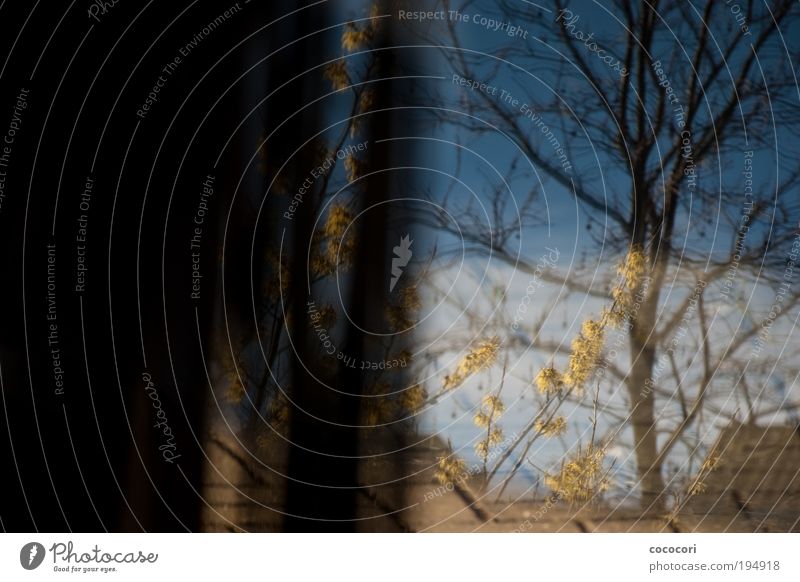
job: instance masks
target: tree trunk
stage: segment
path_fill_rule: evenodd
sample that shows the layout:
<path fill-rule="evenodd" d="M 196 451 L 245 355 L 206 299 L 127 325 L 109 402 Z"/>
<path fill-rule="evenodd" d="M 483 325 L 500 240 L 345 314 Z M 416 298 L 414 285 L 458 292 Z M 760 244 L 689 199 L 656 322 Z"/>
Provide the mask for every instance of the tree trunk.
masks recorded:
<path fill-rule="evenodd" d="M 652 339 L 648 340 L 649 333 L 653 326 L 647 324 L 653 320 L 644 309 L 640 318 L 631 329 L 630 338 L 632 365 L 628 383 L 628 391 L 631 402 L 631 420 L 634 436 L 634 450 L 636 459 L 638 482 L 640 488 L 642 509 L 646 511 L 661 511 L 664 507 L 664 483 L 662 473 L 661 461 L 656 462 L 658 458 L 658 452 L 655 411 L 655 396 L 650 382 L 655 362 L 655 349 Z"/>

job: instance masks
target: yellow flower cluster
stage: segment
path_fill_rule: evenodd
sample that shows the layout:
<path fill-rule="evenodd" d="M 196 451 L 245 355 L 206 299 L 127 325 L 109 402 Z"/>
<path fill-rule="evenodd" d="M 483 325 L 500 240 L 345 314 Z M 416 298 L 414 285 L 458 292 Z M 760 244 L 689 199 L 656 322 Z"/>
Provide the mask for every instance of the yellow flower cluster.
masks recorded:
<path fill-rule="evenodd" d="M 721 456 L 714 454 L 710 454 L 703 462 L 696 477 L 690 485 L 687 492 L 691 496 L 699 495 L 705 493 L 707 490 L 707 486 L 705 482 L 710 473 L 718 469 L 722 462 Z"/>
<path fill-rule="evenodd" d="M 567 371 L 564 376 L 564 383 L 573 388 L 580 389 L 589 378 L 594 370 L 600 356 L 605 336 L 604 328 L 601 322 L 589 319 L 582 324 L 581 331 L 571 344 L 571 351 Z"/>
<path fill-rule="evenodd" d="M 605 337 L 604 321 L 589 319 L 583 323 L 579 335 L 573 340 L 566 373 L 562 376 L 553 366 L 544 367 L 537 375 L 534 382 L 541 393 L 547 396 L 555 395 L 566 386 L 580 391 L 595 369 L 601 354 Z"/>
<path fill-rule="evenodd" d="M 331 83 L 335 90 L 339 91 L 348 87 L 351 83 L 346 64 L 343 59 L 339 59 L 325 66 L 324 75 Z"/>
<path fill-rule="evenodd" d="M 373 105 L 375 101 L 375 91 L 369 88 L 365 88 L 361 93 L 359 97 L 359 105 L 358 110 L 363 113 L 369 110 Z"/>
<path fill-rule="evenodd" d="M 352 52 L 358 50 L 362 46 L 366 45 L 373 37 L 373 33 L 372 28 L 368 26 L 360 28 L 351 22 L 348 22 L 345 27 L 341 40 L 342 48 L 348 52 Z"/>
<path fill-rule="evenodd" d="M 490 424 L 497 421 L 505 410 L 505 407 L 501 399 L 497 396 L 491 394 L 484 396 L 480 409 L 473 419 L 475 425 L 481 428 L 488 428 Z"/>
<path fill-rule="evenodd" d="M 413 413 L 419 411 L 426 401 L 428 397 L 427 392 L 424 387 L 419 384 L 415 384 L 402 392 L 400 399 L 401 404 L 406 412 Z"/>
<path fill-rule="evenodd" d="M 369 44 L 375 37 L 380 20 L 376 18 L 378 15 L 378 9 L 377 5 L 373 5 L 370 13 L 372 20 L 367 24 L 361 27 L 352 22 L 347 23 L 341 39 L 342 48 L 348 52 L 352 52 Z"/>
<path fill-rule="evenodd" d="M 352 182 L 363 175 L 365 170 L 366 164 L 359 158 L 354 155 L 349 155 L 344 161 L 344 165 L 348 181 Z"/>
<path fill-rule="evenodd" d="M 487 430 L 486 438 L 476 443 L 475 448 L 477 456 L 485 461 L 488 458 L 490 450 L 495 446 L 503 442 L 503 432 L 501 428 L 494 425 L 501 416 L 505 409 L 505 406 L 499 396 L 492 394 L 487 394 L 482 400 L 479 412 L 474 416 L 473 421 L 476 426 Z"/>
<path fill-rule="evenodd" d="M 501 341 L 498 336 L 481 341 L 460 361 L 455 371 L 451 375 L 446 375 L 443 381 L 443 388 L 447 390 L 456 388 L 462 384 L 467 378 L 480 371 L 490 368 L 496 361 Z"/>
<path fill-rule="evenodd" d="M 315 233 L 314 250 L 311 259 L 311 270 L 318 275 L 329 275 L 334 273 L 337 266 L 348 267 L 355 258 L 356 242 L 353 229 L 348 227 L 353 221 L 353 213 L 343 204 L 337 204 L 331 206 L 322 230 Z M 326 241 L 325 249 L 321 250 L 322 241 Z"/>
<path fill-rule="evenodd" d="M 502 429 L 498 427 L 493 427 L 486 438 L 477 442 L 475 446 L 476 455 L 483 460 L 487 460 L 491 449 L 503 442 L 504 436 Z"/>
<path fill-rule="evenodd" d="M 562 389 L 564 384 L 561 374 L 551 366 L 542 369 L 536 377 L 535 379 L 535 383 L 540 392 L 545 395 L 549 396 L 556 393 Z"/>
<path fill-rule="evenodd" d="M 606 452 L 601 448 L 590 446 L 584 451 L 580 451 L 571 459 L 562 463 L 560 470 L 557 474 L 545 473 L 545 484 L 559 497 L 571 503 L 576 502 L 588 501 L 597 494 L 608 489 L 609 483 L 603 468 L 603 462 Z"/>
<path fill-rule="evenodd" d="M 612 325 L 619 327 L 631 312 L 635 300 L 634 296 L 647 270 L 646 257 L 640 247 L 634 246 L 628 253 L 625 258 L 617 267 L 617 274 L 621 281 L 612 291 L 614 302 L 613 308 L 605 311 L 605 316 Z"/>
<path fill-rule="evenodd" d="M 325 235 L 329 238 L 340 237 L 344 234 L 345 229 L 349 226 L 353 219 L 353 214 L 344 204 L 336 204 L 331 206 L 328 215 L 325 226 Z"/>
<path fill-rule="evenodd" d="M 327 253 L 316 252 L 311 255 L 310 266 L 312 272 L 317 275 L 331 275 L 335 270 L 333 264 L 328 260 Z"/>
<path fill-rule="evenodd" d="M 562 415 L 549 421 L 537 420 L 534 426 L 537 432 L 546 437 L 554 437 L 565 433 L 567 426 L 566 420 Z"/>
<path fill-rule="evenodd" d="M 462 478 L 466 471 L 466 464 L 464 460 L 452 454 L 448 456 L 438 458 L 438 466 L 434 476 L 443 486 L 454 481 L 458 481 Z"/>
<path fill-rule="evenodd" d="M 696 481 L 692 483 L 689 489 L 689 495 L 692 496 L 703 494 L 707 491 L 707 485 L 702 481 Z"/>
<path fill-rule="evenodd" d="M 634 290 L 644 274 L 646 270 L 646 259 L 641 247 L 635 246 L 629 252 L 626 257 L 617 268 L 617 273 L 623 280 L 623 287 L 630 292 Z"/>
<path fill-rule="evenodd" d="M 709 455 L 704 461 L 701 467 L 701 471 L 705 471 L 710 472 L 716 470 L 721 464 L 721 457 L 718 455 Z"/>
<path fill-rule="evenodd" d="M 376 96 L 375 91 L 370 88 L 365 88 L 360 91 L 358 102 L 358 106 L 357 110 L 359 114 L 363 114 L 369 111 L 372 107 L 374 105 Z M 350 134 L 351 138 L 355 138 L 362 126 L 366 116 L 358 115 L 353 117 L 351 121 Z"/>
<path fill-rule="evenodd" d="M 494 427 L 490 433 L 488 440 L 488 444 L 490 447 L 498 445 L 503 442 L 504 436 L 503 430 L 498 427 Z"/>
<path fill-rule="evenodd" d="M 366 398 L 363 407 L 364 425 L 373 426 L 394 422 L 406 417 L 410 413 L 414 413 L 421 409 L 428 398 L 428 393 L 421 384 L 414 384 L 396 394 L 390 394 L 392 387 L 388 382 L 378 382 L 369 389 L 370 398 Z"/>
<path fill-rule="evenodd" d="M 492 447 L 502 442 L 504 437 L 502 429 L 498 428 L 493 428 L 488 438 L 480 441 L 475 444 L 476 455 L 483 460 L 487 460 Z"/>

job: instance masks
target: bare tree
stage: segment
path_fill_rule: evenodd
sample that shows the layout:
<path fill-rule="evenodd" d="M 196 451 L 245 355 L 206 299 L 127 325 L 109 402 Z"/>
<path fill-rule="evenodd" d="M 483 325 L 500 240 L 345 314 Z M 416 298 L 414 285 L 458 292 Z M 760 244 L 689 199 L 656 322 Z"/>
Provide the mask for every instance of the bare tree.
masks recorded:
<path fill-rule="evenodd" d="M 760 365 L 782 319 L 797 307 L 800 296 L 793 280 L 797 249 L 797 135 L 800 124 L 797 87 L 792 68 L 799 54 L 782 32 L 796 25 L 800 12 L 793 2 L 673 2 L 619 0 L 603 3 L 535 3 L 506 0 L 495 4 L 469 1 L 457 5 L 446 0 L 436 7 L 445 11 L 446 42 L 439 43 L 446 61 L 452 67 L 454 88 L 441 95 L 452 102 L 451 110 L 436 112 L 439 123 L 455 128 L 458 144 L 500 134 L 506 140 L 507 180 L 528 180 L 528 192 L 520 197 L 521 212 L 509 218 L 507 189 L 490 185 L 486 194 L 492 214 L 491 234 L 474 208 L 444 196 L 444 205 L 458 220 L 458 231 L 442 212 L 432 219 L 442 228 L 464 239 L 468 251 L 504 262 L 523 273 L 534 273 L 536 257 L 521 253 L 513 233 L 543 225 L 543 196 L 547 186 L 571 194 L 589 235 L 603 251 L 594 259 L 601 261 L 608 248 L 613 263 L 637 248 L 646 258 L 646 274 L 631 292 L 638 299 L 623 328 L 631 358 L 621 366 L 606 366 L 606 374 L 626 387 L 628 412 L 623 419 L 631 427 L 643 507 L 661 509 L 666 489 L 663 472 L 666 458 L 681 444 L 694 452 L 699 442 L 688 438 L 688 429 L 696 424 L 715 389 L 727 395 L 711 408 L 713 415 L 737 412 L 726 400 L 747 381 L 766 382 L 774 367 Z M 550 269 L 541 276 L 570 293 L 608 299 L 609 280 L 597 277 L 597 263 L 589 262 L 569 271 Z M 476 13 L 501 23 L 475 40 Z M 562 348 L 535 332 L 532 347 L 551 353 Z"/>

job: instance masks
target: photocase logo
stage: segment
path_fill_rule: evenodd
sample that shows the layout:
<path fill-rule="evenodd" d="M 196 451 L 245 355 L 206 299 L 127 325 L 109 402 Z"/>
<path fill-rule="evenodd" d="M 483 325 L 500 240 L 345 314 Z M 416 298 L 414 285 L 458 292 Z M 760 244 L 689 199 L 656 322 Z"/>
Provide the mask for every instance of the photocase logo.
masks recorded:
<path fill-rule="evenodd" d="M 390 294 L 403 274 L 402 268 L 407 266 L 413 254 L 410 248 L 414 240 L 410 240 L 410 235 L 406 235 L 400 239 L 400 244 L 392 249 L 395 256 L 392 260 L 391 278 L 389 288 Z"/>
<path fill-rule="evenodd" d="M 35 542 L 30 542 L 23 546 L 20 552 L 20 562 L 23 568 L 27 570 L 33 570 L 40 566 L 44 559 L 46 554 L 44 546 L 42 544 Z"/>

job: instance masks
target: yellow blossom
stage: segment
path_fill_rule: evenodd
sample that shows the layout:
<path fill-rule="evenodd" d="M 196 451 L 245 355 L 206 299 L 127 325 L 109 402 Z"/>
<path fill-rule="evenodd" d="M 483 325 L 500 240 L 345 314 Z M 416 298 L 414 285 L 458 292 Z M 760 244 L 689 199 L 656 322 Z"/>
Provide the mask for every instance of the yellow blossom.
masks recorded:
<path fill-rule="evenodd" d="M 707 488 L 706 484 L 702 481 L 695 481 L 691 486 L 689 490 L 689 495 L 692 496 L 699 495 L 706 492 Z"/>
<path fill-rule="evenodd" d="M 335 204 L 330 207 L 325 225 L 325 234 L 329 237 L 340 237 L 351 223 L 353 218 L 352 212 L 343 204 Z"/>
<path fill-rule="evenodd" d="M 499 444 L 503 441 L 503 433 L 502 429 L 494 424 L 506 408 L 499 396 L 492 394 L 487 394 L 482 400 L 479 412 L 474 416 L 473 420 L 476 426 L 487 430 L 486 438 L 476 443 L 475 448 L 477 456 L 484 460 L 488 459 L 491 448 Z"/>
<path fill-rule="evenodd" d="M 505 409 L 504 404 L 498 395 L 488 394 L 483 397 L 482 402 L 483 408 L 490 412 L 494 416 L 499 416 Z"/>
<path fill-rule="evenodd" d="M 355 138 L 360 130 L 366 117 L 363 114 L 369 111 L 375 103 L 375 93 L 373 89 L 366 88 L 359 93 L 357 112 L 361 114 L 353 117 L 350 122 L 350 134 L 351 138 Z"/>
<path fill-rule="evenodd" d="M 617 266 L 617 273 L 623 281 L 624 286 L 630 290 L 634 290 L 637 286 L 646 269 L 646 258 L 640 247 L 634 246 L 629 252 L 624 260 Z"/>
<path fill-rule="evenodd" d="M 365 88 L 360 94 L 359 99 L 359 103 L 358 108 L 359 112 L 363 113 L 369 110 L 373 105 L 375 101 L 375 91 L 369 88 Z"/>
<path fill-rule="evenodd" d="M 468 378 L 472 375 L 480 371 L 487 369 L 493 365 L 496 361 L 500 345 L 500 341 L 499 337 L 495 336 L 489 339 L 481 341 L 461 360 L 453 373 L 445 376 L 443 383 L 444 389 L 452 389 L 458 387 Z"/>
<path fill-rule="evenodd" d="M 427 391 L 419 384 L 415 384 L 403 391 L 401 395 L 401 403 L 404 409 L 409 412 L 417 412 L 424 404 L 428 397 Z"/>
<path fill-rule="evenodd" d="M 701 467 L 701 471 L 711 472 L 716 470 L 720 466 L 721 462 L 721 457 L 718 455 L 711 455 L 705 459 Z"/>
<path fill-rule="evenodd" d="M 504 437 L 504 433 L 500 427 L 495 427 L 489 432 L 488 442 L 490 446 L 495 446 L 503 442 Z"/>
<path fill-rule="evenodd" d="M 352 52 L 357 50 L 370 42 L 373 37 L 373 30 L 371 26 L 358 27 L 354 22 L 348 22 L 345 26 L 341 40 L 342 48 L 348 52 Z"/>
<path fill-rule="evenodd" d="M 504 403 L 498 396 L 491 394 L 484 396 L 479 410 L 476 414 L 473 419 L 475 425 L 482 428 L 487 428 L 501 416 L 505 409 Z"/>
<path fill-rule="evenodd" d="M 485 412 L 479 412 L 473 417 L 473 421 L 475 425 L 481 428 L 485 428 L 489 426 L 490 422 L 490 418 Z"/>
<path fill-rule="evenodd" d="M 315 275 L 322 276 L 332 275 L 335 271 L 335 267 L 326 254 L 318 253 L 313 253 L 311 256 L 310 265 L 311 270 Z"/>
<path fill-rule="evenodd" d="M 363 175 L 365 170 L 365 163 L 354 155 L 351 155 L 344 160 L 344 165 L 348 180 L 352 182 Z"/>
<path fill-rule="evenodd" d="M 550 395 L 559 391 L 563 387 L 564 383 L 560 373 L 551 366 L 543 368 L 535 378 L 535 383 L 540 392 L 546 395 Z"/>
<path fill-rule="evenodd" d="M 484 461 L 488 459 L 491 449 L 501 443 L 502 443 L 504 436 L 502 429 L 496 427 L 491 430 L 486 438 L 477 442 L 474 447 L 475 447 L 476 455 Z"/>
<path fill-rule="evenodd" d="M 609 324 L 619 327 L 625 320 L 631 312 L 635 300 L 634 296 L 647 270 L 646 258 L 640 246 L 634 246 L 617 266 L 617 274 L 620 280 L 618 284 L 612 291 L 612 296 L 615 305 L 604 314 Z"/>
<path fill-rule="evenodd" d="M 579 451 L 570 459 L 562 463 L 559 472 L 555 474 L 545 473 L 545 484 L 559 497 L 569 502 L 578 502 L 587 501 L 599 493 L 608 489 L 609 483 L 603 468 L 605 453 L 603 449 L 591 446 L 583 451 Z"/>
<path fill-rule="evenodd" d="M 466 472 L 466 464 L 464 460 L 454 454 L 447 456 L 438 458 L 437 469 L 435 473 L 435 477 L 441 484 L 445 485 L 463 479 Z"/>
<path fill-rule="evenodd" d="M 313 239 L 310 264 L 312 271 L 318 275 L 331 275 L 339 266 L 346 267 L 351 265 L 355 257 L 356 241 L 353 228 L 348 228 L 352 223 L 355 215 L 343 204 L 336 204 L 331 206 L 322 230 L 316 232 Z M 323 249 L 323 242 L 326 243 Z"/>
<path fill-rule="evenodd" d="M 350 79 L 347 71 L 346 62 L 342 59 L 338 59 L 325 67 L 324 74 L 326 78 L 330 81 L 334 89 L 338 91 L 344 89 L 350 85 Z"/>
<path fill-rule="evenodd" d="M 475 444 L 475 450 L 476 454 L 480 459 L 485 460 L 488 458 L 490 445 L 488 439 L 479 441 Z"/>
<path fill-rule="evenodd" d="M 574 339 L 571 345 L 571 351 L 567 371 L 564 377 L 564 383 L 573 388 L 581 389 L 584 383 L 588 380 L 595 368 L 603 347 L 605 332 L 602 323 L 591 319 L 585 321 L 578 336 Z"/>
<path fill-rule="evenodd" d="M 534 426 L 536 431 L 546 437 L 553 437 L 558 436 L 566 432 L 567 425 L 566 420 L 562 415 L 549 421 L 537 420 Z"/>
<path fill-rule="evenodd" d="M 616 328 L 620 328 L 626 319 L 626 311 L 619 306 L 621 305 L 618 301 L 613 308 L 603 308 L 601 315 L 601 320 L 605 321 L 610 325 Z"/>

